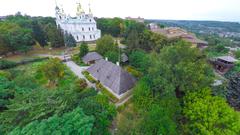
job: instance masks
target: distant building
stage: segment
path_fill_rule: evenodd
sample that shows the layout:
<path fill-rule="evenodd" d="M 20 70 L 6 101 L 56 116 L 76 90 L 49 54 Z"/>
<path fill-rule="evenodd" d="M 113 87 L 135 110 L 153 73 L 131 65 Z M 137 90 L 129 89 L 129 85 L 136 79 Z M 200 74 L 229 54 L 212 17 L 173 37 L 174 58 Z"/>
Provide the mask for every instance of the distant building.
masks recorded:
<path fill-rule="evenodd" d="M 208 46 L 208 42 L 198 39 L 194 34 L 192 34 L 185 30 L 178 27 L 173 27 L 161 28 L 157 28 L 155 25 L 151 24 L 150 27 L 151 31 L 157 33 L 158 33 L 165 36 L 166 37 L 170 39 L 173 39 L 180 38 L 186 41 L 191 43 L 193 45 L 201 49 L 203 49 L 207 47 Z"/>
<path fill-rule="evenodd" d="M 6 16 L 0 16 L 0 20 L 2 20 L 2 21 L 6 19 Z"/>
<path fill-rule="evenodd" d="M 95 21 L 92 13 L 90 8 L 89 7 L 89 12 L 87 15 L 82 8 L 80 3 L 78 3 L 77 6 L 77 13 L 75 18 L 74 16 L 74 18 L 68 15 L 68 16 L 65 14 L 63 9 L 60 9 L 57 5 L 56 8 L 56 22 L 57 26 L 61 28 L 64 32 L 64 33 L 68 33 L 73 35 L 73 36 L 77 42 L 86 41 L 94 41 L 100 38 L 101 36 L 101 31 L 97 29 L 96 21 Z"/>
<path fill-rule="evenodd" d="M 127 17 L 124 19 L 128 20 L 132 20 L 140 23 L 144 23 L 145 19 L 144 21 L 144 18 L 139 17 L 137 18 Z"/>
<path fill-rule="evenodd" d="M 97 61 L 96 64 L 93 65 L 89 68 L 87 70 L 92 76 L 93 77 L 102 84 L 105 88 L 119 99 L 120 99 L 126 95 L 134 86 L 136 82 L 136 79 L 131 75 L 127 72 L 122 69 L 119 65 L 113 64 L 113 63 L 102 59 L 102 60 Z"/>
<path fill-rule="evenodd" d="M 155 23 L 151 23 L 147 25 L 149 29 L 153 31 L 158 30 L 161 28 Z"/>
<path fill-rule="evenodd" d="M 238 61 L 239 60 L 237 60 L 234 58 L 230 56 L 220 56 L 222 57 L 218 57 L 211 61 L 215 68 L 219 73 L 223 74 L 230 70 L 230 69 L 234 67 L 234 63 Z"/>
<path fill-rule="evenodd" d="M 85 55 L 82 59 L 85 64 L 94 64 L 98 61 L 104 58 L 99 54 L 96 52 L 89 52 L 89 53 Z"/>

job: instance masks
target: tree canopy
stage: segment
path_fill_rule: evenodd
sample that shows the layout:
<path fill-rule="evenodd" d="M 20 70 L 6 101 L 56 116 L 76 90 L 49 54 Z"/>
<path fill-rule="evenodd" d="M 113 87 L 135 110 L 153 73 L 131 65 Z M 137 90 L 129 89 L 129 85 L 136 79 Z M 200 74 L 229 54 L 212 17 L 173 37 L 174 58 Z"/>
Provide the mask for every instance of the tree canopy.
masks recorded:
<path fill-rule="evenodd" d="M 82 44 L 81 42 L 80 49 L 80 53 L 79 51 L 80 58 L 84 57 L 89 51 L 88 44 L 84 42 Z"/>
<path fill-rule="evenodd" d="M 225 100 L 220 97 L 214 96 L 211 95 L 211 90 L 207 88 L 203 89 L 195 92 L 189 93 L 185 96 L 184 103 L 185 106 L 183 110 L 183 113 L 187 120 L 188 121 L 184 128 L 186 133 L 189 134 L 205 134 L 214 135 L 219 134 L 217 135 L 236 134 L 234 135 L 240 134 L 240 116 L 239 112 L 235 112 L 226 102 Z"/>
<path fill-rule="evenodd" d="M 9 133 L 9 135 L 25 135 L 36 134 L 40 135 L 53 134 L 64 134 L 71 135 L 75 134 L 82 135 L 90 135 L 92 130 L 94 119 L 94 117 L 92 116 L 86 116 L 80 108 L 76 108 L 71 112 L 63 114 L 63 116 L 59 116 L 55 115 L 45 120 L 39 121 L 34 121 L 25 126 L 26 127 L 20 128 L 18 127 Z"/>

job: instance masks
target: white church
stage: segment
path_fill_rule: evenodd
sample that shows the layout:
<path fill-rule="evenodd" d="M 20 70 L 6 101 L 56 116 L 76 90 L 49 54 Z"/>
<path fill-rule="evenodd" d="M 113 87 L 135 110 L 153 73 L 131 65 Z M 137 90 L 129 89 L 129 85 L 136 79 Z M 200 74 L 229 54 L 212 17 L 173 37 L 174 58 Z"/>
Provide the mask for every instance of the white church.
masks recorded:
<path fill-rule="evenodd" d="M 101 36 L 101 31 L 98 29 L 97 28 L 96 21 L 95 21 L 89 5 L 89 11 L 88 15 L 83 9 L 80 3 L 77 3 L 77 10 L 76 17 L 72 17 L 69 15 L 67 16 L 64 11 L 63 8 L 61 10 L 57 5 L 56 8 L 56 23 L 58 27 L 59 27 L 66 33 L 72 34 L 76 41 L 78 42 L 85 41 L 87 42 L 94 41 L 100 38 Z"/>

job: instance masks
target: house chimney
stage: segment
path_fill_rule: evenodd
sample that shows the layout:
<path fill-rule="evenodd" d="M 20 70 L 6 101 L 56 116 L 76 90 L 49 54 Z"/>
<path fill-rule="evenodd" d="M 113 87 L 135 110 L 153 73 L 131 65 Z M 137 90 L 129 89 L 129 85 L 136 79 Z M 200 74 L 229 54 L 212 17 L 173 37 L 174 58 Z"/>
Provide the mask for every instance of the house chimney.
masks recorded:
<path fill-rule="evenodd" d="M 118 62 L 115 63 L 117 64 L 115 65 L 120 66 L 120 63 Z"/>
<path fill-rule="evenodd" d="M 105 60 L 108 61 L 108 57 L 105 57 Z"/>

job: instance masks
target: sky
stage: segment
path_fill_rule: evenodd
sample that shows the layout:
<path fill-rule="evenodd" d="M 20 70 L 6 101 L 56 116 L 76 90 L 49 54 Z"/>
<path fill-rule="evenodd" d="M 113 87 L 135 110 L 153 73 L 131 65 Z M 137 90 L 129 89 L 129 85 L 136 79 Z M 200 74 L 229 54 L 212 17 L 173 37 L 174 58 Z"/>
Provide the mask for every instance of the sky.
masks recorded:
<path fill-rule="evenodd" d="M 240 22 L 240 0 L 80 0 L 84 9 L 88 12 L 88 6 L 90 2 L 91 8 L 94 16 L 99 17 L 119 17 L 124 18 L 129 16 L 132 17 L 142 17 L 148 19 L 159 19 L 182 20 L 208 20 L 229 21 L 233 21 Z M 55 0 L 0 0 L 0 16 L 14 14 L 19 11 L 23 14 L 34 16 L 55 16 Z M 58 5 L 63 7 L 66 13 L 72 15 L 70 16 L 75 16 L 76 10 L 76 4 L 79 0 L 56 0 Z"/>

